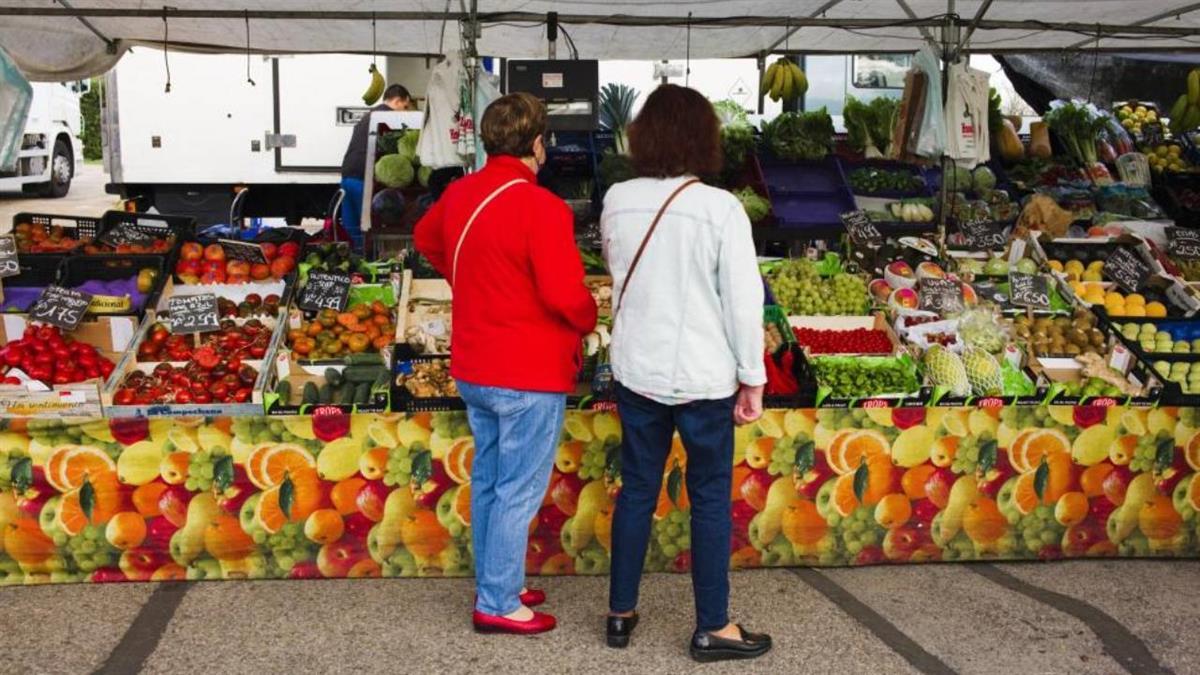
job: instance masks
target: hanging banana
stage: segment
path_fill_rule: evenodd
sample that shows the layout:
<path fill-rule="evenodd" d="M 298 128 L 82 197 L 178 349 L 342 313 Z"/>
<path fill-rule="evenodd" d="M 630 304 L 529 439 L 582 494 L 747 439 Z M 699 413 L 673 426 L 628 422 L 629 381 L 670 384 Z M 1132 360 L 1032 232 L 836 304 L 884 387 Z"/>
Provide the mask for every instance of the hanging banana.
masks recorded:
<path fill-rule="evenodd" d="M 369 106 L 375 104 L 383 94 L 386 83 L 384 78 L 375 65 L 371 64 L 369 68 L 369 72 L 371 76 L 370 84 L 362 96 L 364 103 Z"/>
<path fill-rule="evenodd" d="M 760 91 L 774 101 L 792 102 L 804 96 L 808 88 L 808 82 L 805 74 L 798 65 L 786 57 L 780 57 L 766 68 L 760 82 Z"/>

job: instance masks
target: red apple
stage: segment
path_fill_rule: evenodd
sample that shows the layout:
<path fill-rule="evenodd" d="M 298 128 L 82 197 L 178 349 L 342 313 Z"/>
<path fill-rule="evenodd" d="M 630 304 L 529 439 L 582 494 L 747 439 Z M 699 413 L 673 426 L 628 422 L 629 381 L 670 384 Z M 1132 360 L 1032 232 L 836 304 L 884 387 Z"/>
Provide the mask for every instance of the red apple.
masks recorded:
<path fill-rule="evenodd" d="M 765 507 L 767 494 L 773 481 L 769 473 L 764 469 L 758 469 L 748 474 L 741 484 L 740 490 L 744 500 L 757 511 L 762 511 Z"/>
<path fill-rule="evenodd" d="M 995 499 L 1000 489 L 1008 479 L 1017 474 L 1010 464 L 1006 452 L 997 451 L 994 465 L 984 474 L 978 484 L 979 491 L 983 493 L 991 499 Z"/>
<path fill-rule="evenodd" d="M 204 248 L 203 253 L 204 259 L 210 261 L 224 261 L 226 258 L 225 253 L 221 245 L 213 243 L 215 244 L 210 244 Z"/>
<path fill-rule="evenodd" d="M 541 536 L 541 532 L 530 537 L 526 553 L 526 569 L 529 574 L 538 574 L 546 561 L 556 554 L 561 552 L 561 544 L 558 536 Z"/>
<path fill-rule="evenodd" d="M 902 526 L 888 531 L 883 540 L 883 552 L 887 559 L 895 561 L 904 561 L 909 559 L 914 551 L 918 549 L 922 543 L 922 537 L 919 531 L 910 527 Z"/>
<path fill-rule="evenodd" d="M 1173 457 L 1173 461 L 1171 465 L 1162 471 L 1159 475 L 1159 479 L 1156 483 L 1156 489 L 1161 494 L 1168 495 L 1172 495 L 1177 485 L 1185 476 L 1190 475 L 1191 471 L 1186 459 L 1185 454 L 1176 447 Z"/>
<path fill-rule="evenodd" d="M 204 256 L 204 247 L 198 243 L 194 242 L 186 242 L 181 246 L 180 253 L 181 258 L 186 261 L 198 261 Z"/>
<path fill-rule="evenodd" d="M 892 417 L 894 425 L 899 429 L 904 430 L 923 423 L 926 417 L 926 412 L 924 407 L 919 408 L 892 408 Z"/>
<path fill-rule="evenodd" d="M 1085 555 L 1094 544 L 1107 539 L 1105 527 L 1090 521 L 1085 521 L 1068 527 L 1063 536 L 1061 549 L 1064 555 L 1072 557 Z"/>
<path fill-rule="evenodd" d="M 371 519 L 361 513 L 352 513 L 344 517 L 343 524 L 344 530 L 343 539 L 354 541 L 365 542 L 374 523 Z"/>
<path fill-rule="evenodd" d="M 1076 425 L 1081 429 L 1085 429 L 1105 421 L 1107 418 L 1107 408 L 1096 406 L 1074 406 L 1073 411 L 1073 419 Z"/>
<path fill-rule="evenodd" d="M 300 251 L 300 245 L 293 241 L 288 241 L 281 244 L 277 247 L 277 256 L 287 256 L 295 259 L 299 257 Z"/>
<path fill-rule="evenodd" d="M 282 278 L 292 271 L 296 266 L 294 258 L 284 255 L 280 255 L 270 263 L 270 271 L 272 276 L 276 278 Z"/>
<path fill-rule="evenodd" d="M 682 573 L 690 571 L 692 564 L 692 555 L 690 550 L 684 550 L 677 554 L 674 560 L 671 562 L 670 569 L 675 572 Z"/>
<path fill-rule="evenodd" d="M 797 481 L 796 489 L 800 495 L 810 500 L 814 500 L 822 485 L 834 475 L 825 458 L 825 453 L 821 451 L 815 451 L 813 455 L 814 459 L 813 464 L 803 475 L 797 476 Z"/>
<path fill-rule="evenodd" d="M 554 537 L 557 542 L 563 525 L 568 518 L 568 515 L 554 505 L 542 506 L 538 512 L 537 517 L 537 525 L 535 531 L 539 534 Z"/>
<path fill-rule="evenodd" d="M 1096 497 L 1089 500 L 1089 510 L 1087 520 L 1093 522 L 1106 525 L 1111 514 L 1117 507 L 1110 499 Z"/>
<path fill-rule="evenodd" d="M 855 564 L 860 565 L 866 565 L 882 563 L 886 560 L 883 549 L 877 545 L 868 545 L 863 548 L 855 559 Z"/>
<path fill-rule="evenodd" d="M 178 528 L 183 527 L 186 521 L 188 506 L 193 495 L 181 485 L 170 485 L 162 494 L 159 499 L 158 505 L 163 517 Z"/>
<path fill-rule="evenodd" d="M 912 517 L 915 523 L 927 529 L 936 515 L 940 510 L 938 506 L 928 499 L 919 499 L 912 502 Z"/>
<path fill-rule="evenodd" d="M 1101 486 L 1105 496 L 1116 506 L 1121 506 L 1124 502 L 1126 491 L 1133 477 L 1132 473 L 1127 465 L 1116 465 L 1113 470 L 1104 479 Z"/>
<path fill-rule="evenodd" d="M 289 573 L 289 579 L 316 579 L 321 577 L 321 573 L 316 561 L 302 561 L 295 564 Z"/>
<path fill-rule="evenodd" d="M 413 486 L 416 503 L 423 508 L 430 509 L 435 509 L 438 501 L 444 492 L 455 485 L 454 481 L 448 476 L 441 462 L 434 462 L 430 478 L 419 486 Z"/>
<path fill-rule="evenodd" d="M 243 260 L 230 260 L 226 262 L 225 269 L 228 276 L 241 276 L 250 277 L 250 263 Z"/>
<path fill-rule="evenodd" d="M 955 475 L 949 467 L 939 467 L 927 479 L 925 485 L 927 497 L 940 509 L 944 508 L 948 502 L 949 494 L 955 480 Z"/>
<path fill-rule="evenodd" d="M 156 569 L 171 561 L 164 549 L 156 550 L 141 547 L 125 551 L 120 557 L 119 564 L 121 570 L 127 579 L 134 581 L 149 581 Z"/>
<path fill-rule="evenodd" d="M 1063 558 L 1063 552 L 1060 546 L 1055 544 L 1048 544 L 1038 551 L 1038 558 L 1042 560 L 1057 560 Z"/>
<path fill-rule="evenodd" d="M 264 280 L 270 277 L 270 268 L 267 264 L 261 263 L 253 263 L 250 268 L 250 277 L 254 280 Z"/>
<path fill-rule="evenodd" d="M 363 559 L 365 555 L 364 549 L 358 544 L 343 540 L 322 546 L 317 555 L 317 567 L 323 577 L 330 578 L 344 578 L 348 575 L 349 571 L 358 561 Z"/>
<path fill-rule="evenodd" d="M 585 482 L 574 473 L 564 474 L 558 473 L 550 491 L 551 499 L 558 510 L 567 516 L 574 516 L 577 509 L 579 495 Z"/>
<path fill-rule="evenodd" d="M 145 548 L 152 550 L 164 551 L 168 550 L 171 537 L 180 528 L 165 517 L 155 517 L 147 520 L 147 533 L 142 545 Z"/>
<path fill-rule="evenodd" d="M 356 498 L 356 503 L 360 513 L 373 522 L 378 522 L 383 519 L 384 508 L 390 489 L 381 481 L 367 481 L 360 489 Z"/>
<path fill-rule="evenodd" d="M 265 258 L 269 262 L 275 258 L 278 254 L 277 244 L 270 242 L 266 242 L 259 244 Z"/>
<path fill-rule="evenodd" d="M 129 580 L 120 569 L 113 567 L 103 567 L 95 570 L 90 576 L 90 581 L 94 583 L 102 583 L 123 582 Z"/>

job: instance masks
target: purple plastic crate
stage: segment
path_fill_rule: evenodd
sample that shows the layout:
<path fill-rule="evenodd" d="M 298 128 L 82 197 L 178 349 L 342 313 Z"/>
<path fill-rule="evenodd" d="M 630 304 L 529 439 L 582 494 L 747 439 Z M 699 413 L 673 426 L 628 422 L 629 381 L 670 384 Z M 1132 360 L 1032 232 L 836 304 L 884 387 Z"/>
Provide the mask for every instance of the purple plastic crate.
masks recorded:
<path fill-rule="evenodd" d="M 799 228 L 842 228 L 841 215 L 856 208 L 855 202 L 851 193 L 844 189 L 837 192 L 822 194 L 786 194 L 774 195 L 772 199 L 773 209 L 781 227 Z"/>
<path fill-rule="evenodd" d="M 763 158 L 761 163 L 764 180 L 772 197 L 783 194 L 828 194 L 846 189 L 846 181 L 839 164 L 833 156 L 820 160 L 783 162 L 775 159 Z"/>
<path fill-rule="evenodd" d="M 877 198 L 898 199 L 921 197 L 928 197 L 933 195 L 930 179 L 921 166 L 888 160 L 867 160 L 856 162 L 847 162 L 843 160 L 842 170 L 847 177 L 847 185 L 852 172 L 861 169 L 873 169 L 885 171 L 904 171 L 919 177 L 925 181 L 925 186 L 921 189 L 909 191 L 901 191 L 887 190 L 869 193 L 861 193 L 864 197 L 868 196 Z"/>

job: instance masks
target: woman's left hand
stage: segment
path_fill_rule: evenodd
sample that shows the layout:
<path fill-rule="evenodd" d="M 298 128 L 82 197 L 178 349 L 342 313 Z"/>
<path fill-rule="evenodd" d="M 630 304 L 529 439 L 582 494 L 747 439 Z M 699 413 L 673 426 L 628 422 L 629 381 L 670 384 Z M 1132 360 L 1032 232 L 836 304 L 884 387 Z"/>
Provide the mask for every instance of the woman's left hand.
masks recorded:
<path fill-rule="evenodd" d="M 744 425 L 755 421 L 761 417 L 763 410 L 763 402 L 762 404 L 764 386 L 743 386 L 739 390 L 735 403 L 734 412 L 734 420 L 737 425 Z"/>

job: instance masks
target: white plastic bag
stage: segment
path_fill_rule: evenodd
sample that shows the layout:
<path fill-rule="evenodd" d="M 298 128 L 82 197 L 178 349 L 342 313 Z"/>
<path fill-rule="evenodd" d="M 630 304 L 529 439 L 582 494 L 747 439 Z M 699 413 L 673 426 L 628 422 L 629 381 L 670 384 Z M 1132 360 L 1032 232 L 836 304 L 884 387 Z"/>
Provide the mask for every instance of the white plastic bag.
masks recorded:
<path fill-rule="evenodd" d="M 961 167 L 971 169 L 990 160 L 990 137 L 988 120 L 989 102 L 989 76 L 987 72 L 971 68 L 964 61 L 950 65 L 948 72 L 948 83 L 945 107 L 945 124 L 947 132 L 946 155 L 952 158 Z"/>
<path fill-rule="evenodd" d="M 943 106 L 941 68 L 940 60 L 931 47 L 925 46 L 914 56 L 913 67 L 923 72 L 927 83 L 923 115 L 920 122 L 921 127 L 915 150 L 916 154 L 923 157 L 940 158 L 946 147 L 946 135 Z"/>

